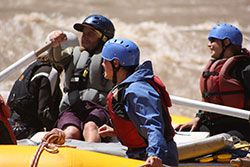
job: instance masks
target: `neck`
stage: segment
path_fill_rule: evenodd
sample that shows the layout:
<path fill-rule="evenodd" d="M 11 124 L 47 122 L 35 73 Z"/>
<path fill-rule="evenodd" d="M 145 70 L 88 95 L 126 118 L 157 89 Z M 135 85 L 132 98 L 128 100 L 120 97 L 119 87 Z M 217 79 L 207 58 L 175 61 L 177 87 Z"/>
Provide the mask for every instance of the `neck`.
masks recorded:
<path fill-rule="evenodd" d="M 227 46 L 224 52 L 224 58 L 228 58 L 232 57 L 236 55 L 240 55 L 241 54 L 241 50 L 242 50 L 241 46 L 238 46 L 230 44 L 228 47 Z"/>
<path fill-rule="evenodd" d="M 121 67 L 117 73 L 117 84 L 121 83 L 123 81 L 127 78 L 128 72 L 122 68 Z"/>
<path fill-rule="evenodd" d="M 225 50 L 224 54 L 224 58 L 229 58 L 234 56 L 233 52 L 232 52 L 229 48 Z"/>

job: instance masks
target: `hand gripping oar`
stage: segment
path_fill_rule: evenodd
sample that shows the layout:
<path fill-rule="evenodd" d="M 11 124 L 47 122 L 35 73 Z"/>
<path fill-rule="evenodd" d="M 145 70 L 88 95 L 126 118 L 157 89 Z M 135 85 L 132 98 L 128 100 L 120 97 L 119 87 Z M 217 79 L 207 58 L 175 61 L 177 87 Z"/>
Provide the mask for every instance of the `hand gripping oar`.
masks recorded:
<path fill-rule="evenodd" d="M 50 48 L 51 44 L 51 42 L 50 42 L 46 44 L 40 48 L 35 51 L 33 51 L 29 53 L 20 59 L 16 62 L 11 65 L 3 70 L 3 71 L 0 72 L 0 82 L 6 78 L 7 76 L 11 75 L 14 71 L 18 70 L 25 65 L 29 63 L 30 63 L 35 60 L 37 56 L 38 56 L 42 53 Z"/>

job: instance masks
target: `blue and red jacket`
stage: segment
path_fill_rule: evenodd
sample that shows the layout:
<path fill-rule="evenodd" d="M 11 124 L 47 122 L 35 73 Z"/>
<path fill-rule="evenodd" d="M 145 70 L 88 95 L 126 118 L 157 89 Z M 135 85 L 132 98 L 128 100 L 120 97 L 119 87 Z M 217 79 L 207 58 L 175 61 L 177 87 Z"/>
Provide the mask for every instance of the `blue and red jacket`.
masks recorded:
<path fill-rule="evenodd" d="M 168 150 L 167 142 L 173 139 L 174 135 L 174 130 L 171 124 L 171 118 L 169 114 L 168 109 L 171 105 L 170 99 L 162 82 L 156 77 L 153 74 L 151 62 L 148 61 L 143 64 L 132 74 L 120 84 L 115 87 L 109 94 L 107 98 L 108 109 L 116 133 L 122 144 L 130 148 L 145 148 L 148 156 L 157 156 L 163 159 L 166 154 L 171 154 L 172 150 Z"/>

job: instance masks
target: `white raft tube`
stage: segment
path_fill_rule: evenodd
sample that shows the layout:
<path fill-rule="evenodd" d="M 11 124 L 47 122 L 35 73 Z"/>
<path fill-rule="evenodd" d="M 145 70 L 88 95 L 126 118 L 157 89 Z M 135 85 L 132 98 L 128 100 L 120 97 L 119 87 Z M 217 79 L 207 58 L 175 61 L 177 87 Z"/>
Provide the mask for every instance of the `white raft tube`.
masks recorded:
<path fill-rule="evenodd" d="M 247 120 L 250 122 L 250 111 L 239 109 L 231 107 L 224 106 L 210 103 L 203 102 L 195 100 L 193 100 L 181 97 L 173 96 L 171 95 L 170 97 L 173 104 L 186 106 L 199 109 L 210 112 L 235 117 Z"/>

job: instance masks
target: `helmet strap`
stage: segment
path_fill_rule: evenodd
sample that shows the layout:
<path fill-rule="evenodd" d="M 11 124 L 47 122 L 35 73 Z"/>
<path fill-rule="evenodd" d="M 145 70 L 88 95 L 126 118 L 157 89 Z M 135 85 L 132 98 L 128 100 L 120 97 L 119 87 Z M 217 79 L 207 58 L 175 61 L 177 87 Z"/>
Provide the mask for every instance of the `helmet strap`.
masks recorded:
<path fill-rule="evenodd" d="M 227 48 L 231 46 L 232 43 L 231 42 L 227 45 L 225 45 L 224 40 L 226 39 L 222 40 L 221 41 L 223 50 L 222 51 L 219 58 L 220 59 L 224 58 L 224 54 Z"/>
<path fill-rule="evenodd" d="M 100 39 L 99 39 L 95 48 L 90 51 L 88 51 L 92 54 L 99 54 L 100 53 L 102 48 L 104 44 L 104 42 Z"/>
<path fill-rule="evenodd" d="M 105 43 L 108 39 L 108 37 L 103 34 L 102 33 L 101 40 Z"/>
<path fill-rule="evenodd" d="M 115 86 L 117 83 L 117 72 L 119 71 L 120 67 L 121 66 L 115 67 L 114 61 L 111 62 L 111 63 L 113 71 L 113 76 L 112 81 Z"/>
<path fill-rule="evenodd" d="M 90 53 L 95 54 L 97 54 L 101 52 L 103 46 L 107 40 L 106 41 L 104 40 L 108 38 L 104 35 L 104 34 L 100 32 L 101 34 L 101 35 L 98 40 L 98 42 L 96 46 L 93 50 L 90 51 Z"/>

